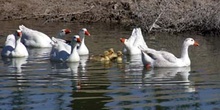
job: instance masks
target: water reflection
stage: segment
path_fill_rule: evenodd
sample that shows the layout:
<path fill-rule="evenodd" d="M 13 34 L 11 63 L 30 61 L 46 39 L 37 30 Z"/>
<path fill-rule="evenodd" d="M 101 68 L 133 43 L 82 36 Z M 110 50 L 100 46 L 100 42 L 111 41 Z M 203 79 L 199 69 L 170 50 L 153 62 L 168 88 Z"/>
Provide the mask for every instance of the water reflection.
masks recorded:
<path fill-rule="evenodd" d="M 74 62 L 70 63 L 64 62 L 51 62 L 52 71 L 51 74 L 52 72 L 51 76 L 63 81 L 68 80 L 72 82 L 72 85 L 73 89 L 80 89 L 81 87 L 81 73 L 79 71 L 79 62 Z"/>
<path fill-rule="evenodd" d="M 84 73 L 87 72 L 86 68 L 86 64 L 88 60 L 89 56 L 90 55 L 82 55 L 84 56 L 80 56 L 80 68 L 81 70 L 80 71 Z"/>
<path fill-rule="evenodd" d="M 32 61 L 39 60 L 37 61 L 42 60 L 48 60 L 50 55 L 51 49 L 52 48 L 28 48 L 29 55 L 28 59 L 29 57 L 30 61 L 34 60 Z"/>
<path fill-rule="evenodd" d="M 66 74 L 74 76 L 78 76 L 79 72 L 78 67 L 79 69 L 79 62 L 74 62 L 70 63 L 66 62 L 55 62 L 51 61 L 51 64 L 52 72 L 54 72 L 58 74 Z"/>
<path fill-rule="evenodd" d="M 191 67 L 183 67 L 179 68 L 156 68 L 149 70 L 144 69 L 143 71 L 144 77 L 143 81 L 145 85 L 150 86 L 161 85 L 159 86 L 166 85 L 182 85 L 185 89 L 186 92 L 193 92 L 195 91 L 195 87 L 192 86 L 190 81 L 189 78 L 190 73 L 191 69 Z"/>
<path fill-rule="evenodd" d="M 7 58 L 3 57 L 2 59 L 4 63 L 8 68 L 7 70 L 11 73 L 17 72 L 15 73 L 21 73 L 22 71 L 22 66 L 25 66 L 23 65 L 27 63 L 27 57 L 19 58 Z"/>
<path fill-rule="evenodd" d="M 55 62 L 51 61 L 50 64 L 51 62 L 51 66 L 52 72 L 61 73 L 61 74 L 66 73 L 70 71 L 70 69 L 66 62 Z"/>
<path fill-rule="evenodd" d="M 131 71 L 136 72 L 134 71 L 139 71 L 143 69 L 143 65 L 141 59 L 141 55 L 131 55 L 129 56 L 125 56 L 124 58 L 125 64 L 126 62 L 125 69 L 126 72 Z"/>
<path fill-rule="evenodd" d="M 4 64 L 7 69 L 7 72 L 4 72 L 0 74 L 0 75 L 3 79 L 0 80 L 0 82 L 4 82 L 3 86 L 2 84 L 0 92 L 1 96 L 0 104 L 5 106 L 1 106 L 1 109 L 11 109 L 15 107 L 18 109 L 24 109 L 24 106 L 18 106 L 22 103 L 26 103 L 28 99 L 28 96 L 25 95 L 24 88 L 26 85 L 24 84 L 28 82 L 27 81 L 24 74 L 27 63 L 27 57 L 19 58 L 4 58 L 3 56 L 2 60 Z M 27 108 L 29 108 L 28 106 Z M 7 78 L 4 78 L 5 77 Z"/>
<path fill-rule="evenodd" d="M 74 76 L 78 76 L 78 72 L 79 62 L 75 62 L 77 63 L 67 63 L 68 67 L 70 68 L 71 72 Z"/>
<path fill-rule="evenodd" d="M 142 70 L 130 71 L 125 72 L 125 74 L 120 75 L 116 76 L 112 76 L 112 74 L 108 77 L 111 83 L 112 84 L 108 87 L 109 91 L 109 92 L 105 94 L 107 96 L 112 98 L 111 102 L 106 103 L 106 107 L 113 109 L 131 108 L 134 109 L 157 109 L 153 107 L 157 107 L 155 106 L 167 108 L 164 106 L 167 106 L 169 110 L 171 106 L 172 105 L 169 104 L 173 104 L 172 106 L 178 106 L 179 103 L 181 105 L 188 101 L 194 101 L 194 99 L 187 98 L 189 97 L 196 92 L 196 90 L 193 83 L 191 82 L 189 78 L 191 69 L 190 67 L 178 68 L 155 68 L 151 70 L 147 70 L 141 66 Z M 192 96 L 195 97 L 197 96 Z M 190 108 L 192 107 L 187 107 Z"/>

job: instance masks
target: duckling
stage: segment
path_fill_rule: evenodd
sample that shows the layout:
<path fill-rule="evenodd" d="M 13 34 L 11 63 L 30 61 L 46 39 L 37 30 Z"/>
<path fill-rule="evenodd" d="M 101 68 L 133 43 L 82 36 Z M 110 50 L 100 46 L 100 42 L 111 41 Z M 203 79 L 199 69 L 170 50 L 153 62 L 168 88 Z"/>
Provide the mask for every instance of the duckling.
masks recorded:
<path fill-rule="evenodd" d="M 109 61 L 110 60 L 108 56 L 109 52 L 108 51 L 104 51 L 103 55 L 101 54 L 96 56 L 92 55 L 89 59 L 91 60 L 98 61 Z"/>
<path fill-rule="evenodd" d="M 103 55 L 101 54 L 97 55 L 91 55 L 89 58 L 89 60 L 99 61 L 100 59 Z"/>
<path fill-rule="evenodd" d="M 102 56 L 101 57 L 100 61 L 109 61 L 110 59 L 108 55 L 109 55 L 109 51 L 104 51 L 104 55 Z"/>
<path fill-rule="evenodd" d="M 123 56 L 122 51 L 117 51 L 117 58 L 116 59 L 117 63 L 122 63 L 122 54 Z"/>
<path fill-rule="evenodd" d="M 117 58 L 117 54 L 115 53 L 113 48 L 111 48 L 108 50 L 109 54 L 108 56 L 110 60 L 113 60 Z"/>

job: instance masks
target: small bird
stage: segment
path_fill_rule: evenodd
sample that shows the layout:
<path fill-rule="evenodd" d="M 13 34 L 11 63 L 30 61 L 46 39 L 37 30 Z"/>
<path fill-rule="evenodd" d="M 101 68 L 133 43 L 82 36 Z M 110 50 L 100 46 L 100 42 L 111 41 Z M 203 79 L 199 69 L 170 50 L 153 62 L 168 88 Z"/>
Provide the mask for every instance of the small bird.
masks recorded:
<path fill-rule="evenodd" d="M 90 57 L 90 60 L 99 61 L 109 61 L 110 60 L 108 56 L 109 54 L 109 52 L 108 51 L 104 51 L 104 53 L 99 55 L 95 56 L 94 55 Z"/>
<path fill-rule="evenodd" d="M 98 55 L 92 55 L 88 58 L 90 59 L 88 60 L 99 61 L 100 57 L 104 55 L 100 54 Z"/>
<path fill-rule="evenodd" d="M 109 53 L 108 51 L 104 51 L 104 55 L 101 57 L 100 61 L 109 61 L 111 59 L 108 57 Z"/>
<path fill-rule="evenodd" d="M 115 53 L 113 48 L 111 48 L 107 51 L 109 52 L 108 56 L 110 60 L 113 60 L 117 58 L 117 54 Z"/>
<path fill-rule="evenodd" d="M 122 51 L 117 51 L 117 58 L 116 59 L 117 63 L 122 63 L 123 59 L 122 61 L 122 55 L 123 57 Z"/>

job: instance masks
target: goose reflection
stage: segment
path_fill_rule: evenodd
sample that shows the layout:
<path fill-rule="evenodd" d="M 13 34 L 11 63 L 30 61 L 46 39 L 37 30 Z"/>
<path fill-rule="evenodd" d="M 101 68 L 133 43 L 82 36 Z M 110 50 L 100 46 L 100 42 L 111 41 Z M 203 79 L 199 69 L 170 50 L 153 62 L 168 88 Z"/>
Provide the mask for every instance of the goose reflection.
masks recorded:
<path fill-rule="evenodd" d="M 52 72 L 59 73 L 57 74 L 62 73 L 66 73 L 70 71 L 70 69 L 67 64 L 68 63 L 62 62 L 51 62 L 51 66 Z"/>
<path fill-rule="evenodd" d="M 81 78 L 80 73 L 78 67 L 79 69 L 79 62 L 73 62 L 69 63 L 65 62 L 61 63 L 62 62 L 51 62 L 52 73 L 54 74 L 51 74 L 51 77 L 56 77 L 54 78 L 60 80 L 64 81 L 65 79 L 65 82 L 69 82 L 68 81 L 72 83 L 72 85 L 70 87 L 75 90 L 77 90 L 81 88 Z"/>
<path fill-rule="evenodd" d="M 27 63 L 27 57 L 23 57 L 19 58 L 2 58 L 2 59 L 4 63 L 8 68 L 7 70 L 12 73 L 16 72 L 17 73 L 21 73 L 22 71 L 22 66 Z"/>
<path fill-rule="evenodd" d="M 80 56 L 80 71 L 84 73 L 85 71 L 86 73 L 86 67 L 85 69 L 89 56 L 87 55 L 82 55 L 84 56 Z"/>
<path fill-rule="evenodd" d="M 195 89 L 191 84 L 190 79 L 189 81 L 190 70 L 191 72 L 191 67 L 182 67 L 180 68 L 155 68 L 151 70 L 148 70 L 144 69 L 143 71 L 144 77 L 143 81 L 145 84 L 154 85 L 177 85 L 177 84 L 185 86 L 186 92 L 194 92 L 195 90 Z"/>
<path fill-rule="evenodd" d="M 68 66 L 71 72 L 74 76 L 78 76 L 78 74 L 79 62 L 74 62 L 70 63 L 67 63 Z"/>
<path fill-rule="evenodd" d="M 64 73 L 69 74 L 69 72 L 70 72 L 75 75 L 75 74 L 79 74 L 78 73 L 79 62 L 74 62 L 70 63 L 64 62 L 51 62 L 51 67 L 53 72 L 64 74 Z"/>
<path fill-rule="evenodd" d="M 129 55 L 131 56 L 127 56 L 124 58 L 126 62 L 127 59 L 127 61 L 125 66 L 125 70 L 126 72 L 131 71 L 140 71 L 144 68 L 142 68 L 143 65 L 141 59 L 141 55 Z"/>

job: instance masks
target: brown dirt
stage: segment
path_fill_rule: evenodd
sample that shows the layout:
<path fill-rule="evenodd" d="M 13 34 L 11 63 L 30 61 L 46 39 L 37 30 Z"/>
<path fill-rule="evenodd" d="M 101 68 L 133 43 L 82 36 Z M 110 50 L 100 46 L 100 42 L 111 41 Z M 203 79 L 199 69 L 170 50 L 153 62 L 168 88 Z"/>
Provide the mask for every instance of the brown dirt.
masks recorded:
<path fill-rule="evenodd" d="M 153 28 L 152 31 L 171 31 L 178 32 L 196 30 L 206 32 L 211 30 L 220 31 L 220 1 L 216 0 L 0 0 L 0 20 L 28 19 L 35 19 L 43 20 L 46 22 L 44 23 L 57 21 L 68 22 L 114 22 L 123 24 L 128 26 L 139 26 L 147 31 L 151 31 L 152 23 L 158 24 L 159 28 Z"/>
<path fill-rule="evenodd" d="M 107 21 L 116 22 L 121 22 L 131 19 L 129 18 L 128 18 L 131 13 L 129 2 L 122 2 L 124 1 L 115 2 L 118 0 L 107 1 L 109 0 L 55 0 L 24 0 L 20 1 L 16 0 L 2 0 L 4 1 L 0 1 L 1 6 L 0 11 L 1 12 L 0 16 L 0 20 L 22 19 L 41 19 L 43 18 L 46 22 L 57 21 L 64 21 L 71 22 L 69 21 L 90 22 L 95 22 L 102 21 L 109 22 Z"/>

